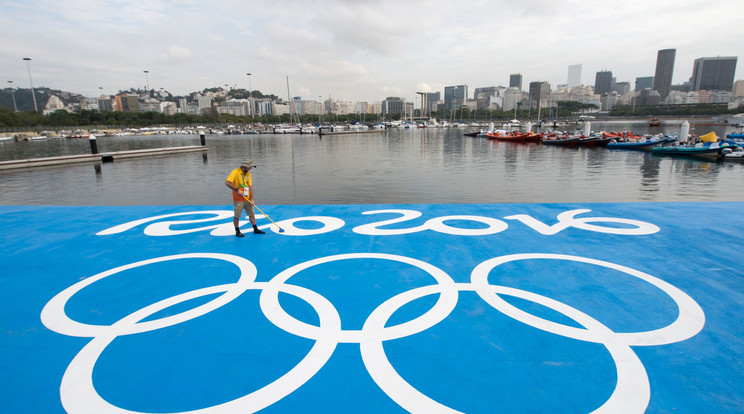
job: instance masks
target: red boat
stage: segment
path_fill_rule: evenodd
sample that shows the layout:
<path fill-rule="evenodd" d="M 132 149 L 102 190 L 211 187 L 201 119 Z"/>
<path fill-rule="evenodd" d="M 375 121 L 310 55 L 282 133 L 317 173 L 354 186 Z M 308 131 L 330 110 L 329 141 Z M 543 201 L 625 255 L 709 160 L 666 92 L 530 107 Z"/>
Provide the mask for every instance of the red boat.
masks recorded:
<path fill-rule="evenodd" d="M 520 135 L 515 135 L 508 133 L 505 134 L 497 132 L 488 132 L 487 135 L 489 139 L 495 139 L 500 141 L 517 142 L 524 142 L 524 136 Z"/>
<path fill-rule="evenodd" d="M 536 134 L 532 133 L 528 133 L 526 137 L 525 138 L 525 142 L 539 142 L 543 139 L 544 135 L 544 133 Z"/>
<path fill-rule="evenodd" d="M 521 143 L 524 142 L 539 142 L 542 138 L 544 134 L 524 133 L 510 132 L 506 133 L 502 132 L 489 132 L 487 135 L 489 139 L 495 139 L 500 141 L 517 142 Z"/>

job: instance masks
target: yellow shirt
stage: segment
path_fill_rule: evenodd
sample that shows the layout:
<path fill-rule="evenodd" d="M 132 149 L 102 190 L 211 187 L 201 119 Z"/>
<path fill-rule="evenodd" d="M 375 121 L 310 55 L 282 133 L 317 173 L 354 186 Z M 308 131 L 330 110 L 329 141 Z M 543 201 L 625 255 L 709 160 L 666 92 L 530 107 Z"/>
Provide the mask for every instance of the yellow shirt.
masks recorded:
<path fill-rule="evenodd" d="M 252 177 L 249 171 L 243 175 L 241 168 L 237 168 L 230 173 L 226 180 L 232 183 L 236 187 L 242 190 L 246 196 L 246 198 L 240 196 L 237 192 L 233 191 L 233 201 L 245 201 L 245 198 L 250 199 L 252 198 L 250 192 L 252 188 Z"/>

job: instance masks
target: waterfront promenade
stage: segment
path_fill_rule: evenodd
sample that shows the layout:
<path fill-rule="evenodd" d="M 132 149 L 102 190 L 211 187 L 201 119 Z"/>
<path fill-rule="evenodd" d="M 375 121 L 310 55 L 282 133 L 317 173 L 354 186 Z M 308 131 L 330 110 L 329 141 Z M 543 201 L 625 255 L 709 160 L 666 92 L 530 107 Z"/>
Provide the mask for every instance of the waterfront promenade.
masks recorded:
<path fill-rule="evenodd" d="M 0 211 L 2 262 L 2 387 L 4 412 L 186 412 L 191 410 L 245 412 L 515 412 L 736 413 L 744 409 L 742 356 L 744 348 L 741 248 L 744 243 L 744 202 L 642 203 L 265 205 L 261 207 L 284 231 L 259 215 L 259 224 L 268 234 L 234 238 L 230 211 L 226 206 L 1 206 Z"/>

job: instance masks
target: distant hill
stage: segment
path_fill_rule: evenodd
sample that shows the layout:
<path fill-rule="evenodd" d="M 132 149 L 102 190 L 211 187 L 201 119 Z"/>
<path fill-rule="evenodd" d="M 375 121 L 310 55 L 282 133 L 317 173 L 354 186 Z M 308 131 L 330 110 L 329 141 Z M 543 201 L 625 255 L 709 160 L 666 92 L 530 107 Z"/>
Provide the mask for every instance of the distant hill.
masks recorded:
<path fill-rule="evenodd" d="M 0 108 L 8 108 L 13 110 L 13 97 L 19 111 L 28 112 L 34 111 L 34 105 L 31 90 L 22 88 L 14 89 L 12 94 L 10 88 L 5 88 L 0 91 Z M 47 87 L 34 88 L 38 110 L 42 112 L 52 94 L 62 100 L 65 105 L 76 103 L 81 103 L 85 98 L 84 96 L 70 92 L 47 88 Z"/>
<path fill-rule="evenodd" d="M 31 90 L 22 88 L 14 89 L 12 95 L 10 88 L 0 89 L 0 108 L 8 108 L 13 110 L 13 97 L 15 98 L 17 109 L 23 112 L 32 112 L 34 108 L 33 100 L 31 94 Z M 82 103 L 85 98 L 83 95 L 44 87 L 33 88 L 36 96 L 38 111 L 43 111 L 51 95 L 59 97 L 65 105 L 76 103 Z M 195 101 L 197 96 L 213 92 L 223 91 L 224 89 L 217 87 L 212 88 L 206 88 L 200 92 L 192 92 L 185 96 L 175 96 L 166 91 L 160 97 L 160 99 L 177 103 L 179 98 L 185 98 L 190 102 Z M 227 94 L 228 98 L 244 99 L 248 97 L 249 93 L 244 89 L 231 89 Z M 252 90 L 250 94 L 253 98 L 268 98 L 274 100 L 280 99 L 275 95 L 271 94 L 265 95 L 258 90 Z M 133 88 L 127 91 L 119 91 L 141 95 L 146 93 L 146 91 Z M 155 91 L 150 91 L 150 96 L 155 97 L 158 93 Z"/>

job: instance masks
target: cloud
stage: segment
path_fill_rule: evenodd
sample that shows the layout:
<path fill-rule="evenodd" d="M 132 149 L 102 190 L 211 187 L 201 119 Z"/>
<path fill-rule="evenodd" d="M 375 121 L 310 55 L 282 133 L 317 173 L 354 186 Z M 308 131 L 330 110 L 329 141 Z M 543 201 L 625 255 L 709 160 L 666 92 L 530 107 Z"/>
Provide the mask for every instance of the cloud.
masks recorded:
<path fill-rule="evenodd" d="M 476 87 L 506 85 L 510 73 L 523 73 L 525 83 L 544 79 L 554 85 L 566 82 L 567 65 L 583 63 L 583 83 L 592 84 L 597 70 L 611 69 L 619 81 L 634 81 L 635 77 L 653 75 L 657 49 L 677 48 L 674 83 L 689 79 L 693 60 L 697 57 L 741 54 L 737 31 L 739 0 L 720 0 L 712 4 L 697 0 L 633 0 L 617 1 L 541 0 L 472 0 L 465 3 L 439 0 L 284 0 L 277 2 L 266 0 L 224 0 L 208 3 L 191 0 L 151 0 L 145 3 L 120 0 L 70 0 L 62 7 L 50 0 L 30 0 L 23 2 L 5 2 L 0 17 L 0 37 L 11 40 L 0 47 L 0 71 L 19 84 L 29 77 L 21 57 L 32 57 L 33 83 L 83 93 L 124 90 L 144 84 L 143 69 L 150 70 L 150 82 L 178 94 L 226 84 L 248 87 L 247 71 L 252 73 L 253 88 L 285 97 L 287 76 L 291 77 L 292 89 L 318 95 L 373 102 L 392 95 L 412 99 L 417 91 L 441 92 L 446 85 L 468 84 L 472 92 Z M 702 36 L 699 28 L 708 25 L 716 27 Z"/>
<path fill-rule="evenodd" d="M 187 47 L 181 46 L 170 46 L 165 53 L 161 57 L 164 62 L 171 63 L 180 63 L 189 61 L 194 59 L 195 57 L 194 53 Z"/>

